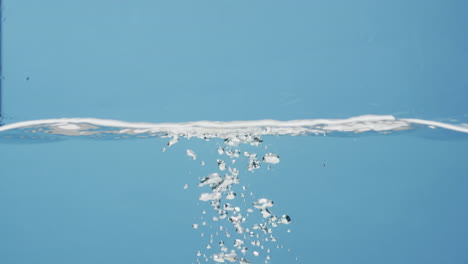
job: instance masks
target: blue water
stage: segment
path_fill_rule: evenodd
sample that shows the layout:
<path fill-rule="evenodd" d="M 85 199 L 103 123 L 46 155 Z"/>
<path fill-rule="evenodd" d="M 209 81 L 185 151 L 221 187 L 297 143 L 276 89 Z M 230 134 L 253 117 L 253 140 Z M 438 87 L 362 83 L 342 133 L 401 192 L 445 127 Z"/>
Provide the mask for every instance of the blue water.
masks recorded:
<path fill-rule="evenodd" d="M 468 4 L 462 1 L 328 1 L 239 0 L 235 1 L 113 1 L 3 0 L 2 42 L 2 105 L 4 126 L 0 126 L 0 264 L 214 263 L 213 256 L 221 251 L 221 239 L 232 250 L 234 238 L 243 238 L 248 248 L 245 257 L 252 263 L 264 263 L 268 254 L 270 263 L 389 263 L 468 264 L 468 179 L 467 88 Z M 249 227 L 267 220 L 251 204 L 261 197 L 273 200 L 272 215 L 291 217 L 291 224 L 280 224 L 271 231 L 278 241 L 265 241 L 270 235 L 259 232 L 259 238 L 237 234 L 228 219 L 212 220 L 220 214 L 198 198 L 203 193 L 211 193 L 208 186 L 197 186 L 209 173 L 225 174 L 216 166 L 218 158 L 239 170 L 240 183 L 231 187 L 238 194 L 234 200 L 220 199 L 239 207 L 245 217 L 248 207 L 253 209 L 242 226 Z M 278 128 L 262 119 L 282 120 L 281 129 L 292 128 L 288 120 L 311 119 L 337 120 L 369 114 L 390 115 L 396 119 L 382 118 L 398 128 L 381 127 L 382 123 L 351 122 L 339 127 L 326 124 L 300 126 L 299 133 L 267 130 Z M 221 121 L 245 120 L 260 128 L 255 131 L 245 122 L 234 131 L 223 125 L 215 131 L 198 130 L 202 125 L 181 129 L 181 123 L 200 120 Z M 226 145 L 225 138 L 257 135 L 262 141 L 257 147 L 244 142 L 236 146 Z M 243 151 L 256 154 L 261 167 L 251 172 L 247 167 L 249 161 Z M 218 154 L 218 147 L 241 152 L 235 163 L 225 154 Z M 261 161 L 265 153 L 279 154 L 279 164 L 269 164 Z M 121 120 L 120 125 L 102 124 L 100 119 Z M 188 148 L 198 154 L 195 161 L 185 153 Z M 438 123 L 406 123 L 405 118 Z M 60 118 L 94 118 L 85 122 Z M 176 135 L 180 140 L 172 146 L 166 146 Z M 50 122 L 18 123 L 52 118 Z M 263 249 L 250 243 L 260 239 Z M 243 254 L 237 249 L 237 264 Z M 230 237 L 218 229 L 229 229 Z M 147 122 L 146 126 L 132 122 Z"/>

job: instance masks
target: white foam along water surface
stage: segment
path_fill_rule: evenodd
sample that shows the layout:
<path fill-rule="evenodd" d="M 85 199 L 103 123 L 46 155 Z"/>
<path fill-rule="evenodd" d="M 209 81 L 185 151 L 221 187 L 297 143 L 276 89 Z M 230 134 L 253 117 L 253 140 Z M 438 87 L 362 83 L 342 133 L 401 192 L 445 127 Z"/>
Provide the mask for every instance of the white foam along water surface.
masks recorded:
<path fill-rule="evenodd" d="M 326 135 L 339 132 L 346 133 L 378 132 L 384 134 L 404 130 L 408 130 L 423 126 L 432 129 L 441 129 L 463 133 L 468 133 L 468 124 L 454 124 L 428 120 L 408 118 L 397 118 L 391 115 L 365 115 L 344 119 L 310 119 L 285 121 L 271 120 L 231 121 L 224 122 L 216 121 L 203 121 L 172 123 L 148 123 L 90 118 L 70 118 L 35 120 L 8 124 L 0 127 L 0 136 L 6 137 L 11 136 L 11 132 L 22 132 L 26 134 L 34 133 L 67 136 L 87 136 L 110 137 L 118 138 L 123 137 L 171 137 L 178 141 L 178 137 L 219 138 L 237 138 L 232 144 L 252 141 L 254 136 L 277 135 Z"/>

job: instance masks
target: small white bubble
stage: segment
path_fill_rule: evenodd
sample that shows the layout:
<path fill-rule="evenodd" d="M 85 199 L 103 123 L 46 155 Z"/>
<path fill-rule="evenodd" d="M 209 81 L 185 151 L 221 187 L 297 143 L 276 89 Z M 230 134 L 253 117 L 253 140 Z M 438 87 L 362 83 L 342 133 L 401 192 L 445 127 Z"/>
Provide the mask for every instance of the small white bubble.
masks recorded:
<path fill-rule="evenodd" d="M 198 159 L 197 158 L 197 156 L 193 150 L 189 149 L 186 150 L 186 155 L 190 157 L 194 160 Z"/>
<path fill-rule="evenodd" d="M 266 154 L 265 154 L 262 160 L 267 163 L 276 164 L 280 162 L 280 159 L 278 155 L 273 153 L 268 153 Z"/>
<path fill-rule="evenodd" d="M 285 224 L 289 224 L 291 222 L 291 218 L 287 215 L 282 215 L 279 221 L 280 223 Z"/>
<path fill-rule="evenodd" d="M 179 141 L 179 137 L 178 136 L 174 136 L 167 144 L 168 147 L 170 147 L 175 144 Z"/>
<path fill-rule="evenodd" d="M 235 192 L 231 192 L 226 195 L 226 199 L 231 200 L 232 200 L 236 197 L 236 193 Z"/>
<path fill-rule="evenodd" d="M 226 168 L 226 164 L 223 160 L 217 159 L 218 168 L 222 171 L 224 171 Z"/>
<path fill-rule="evenodd" d="M 250 264 L 250 263 L 247 259 L 243 258 L 240 259 L 240 264 Z"/>
<path fill-rule="evenodd" d="M 219 147 L 218 150 L 218 154 L 221 155 L 224 153 L 224 149 L 221 147 Z"/>

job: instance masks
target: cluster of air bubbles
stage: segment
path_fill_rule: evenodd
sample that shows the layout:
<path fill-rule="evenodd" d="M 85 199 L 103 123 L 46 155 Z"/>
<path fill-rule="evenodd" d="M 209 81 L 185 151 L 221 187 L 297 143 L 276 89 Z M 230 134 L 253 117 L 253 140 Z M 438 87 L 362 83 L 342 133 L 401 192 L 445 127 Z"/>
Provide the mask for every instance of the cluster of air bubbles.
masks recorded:
<path fill-rule="evenodd" d="M 232 147 L 236 147 L 240 144 L 248 144 L 252 146 L 256 146 L 260 145 L 263 141 L 260 137 L 250 134 L 245 134 L 243 135 L 238 135 L 227 138 L 224 141 L 225 145 Z"/>
<path fill-rule="evenodd" d="M 216 159 L 217 171 L 200 178 L 198 186 L 209 190 L 201 193 L 198 198 L 201 202 L 208 202 L 213 210 L 213 216 L 206 217 L 206 211 L 204 211 L 200 222 L 192 225 L 193 229 L 200 229 L 202 237 L 209 238 L 209 242 L 203 250 L 197 252 L 197 263 L 208 263 L 213 262 L 222 263 L 227 262 L 249 264 L 252 257 L 257 262 L 261 260 L 265 263 L 269 263 L 271 259 L 270 248 L 282 248 L 278 242 L 277 237 L 273 235 L 275 228 L 282 224 L 290 224 L 291 218 L 287 215 L 277 216 L 271 212 L 274 202 L 266 198 L 255 199 L 253 192 L 247 192 L 247 186 L 237 187 L 240 183 L 239 175 L 241 174 L 237 166 L 240 161 L 247 160 L 246 169 L 251 172 L 261 168 L 261 163 L 276 164 L 280 162 L 279 156 L 274 153 L 266 153 L 259 159 L 257 153 L 248 152 L 239 150 L 240 144 L 246 144 L 257 147 L 263 140 L 255 135 L 240 135 L 223 140 L 225 145 L 217 148 L 217 153 L 220 157 Z M 198 157 L 193 150 L 188 149 L 185 154 L 195 161 Z M 211 234 L 207 237 L 205 231 L 208 226 Z M 256 218 L 254 208 L 260 212 Z M 172 138 L 170 143 L 177 139 Z M 213 229 L 213 225 L 218 227 Z"/>

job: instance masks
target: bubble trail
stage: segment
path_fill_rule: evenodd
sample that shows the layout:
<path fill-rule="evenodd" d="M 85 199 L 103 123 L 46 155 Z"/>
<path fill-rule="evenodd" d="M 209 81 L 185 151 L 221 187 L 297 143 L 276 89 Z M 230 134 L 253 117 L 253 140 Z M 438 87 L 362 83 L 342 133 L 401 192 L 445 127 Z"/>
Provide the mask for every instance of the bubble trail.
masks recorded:
<path fill-rule="evenodd" d="M 267 263 L 271 261 L 270 248 L 279 248 L 277 237 L 273 235 L 274 229 L 291 223 L 291 218 L 285 214 L 278 216 L 271 211 L 274 204 L 272 200 L 265 198 L 254 199 L 252 191 L 248 199 L 244 194 L 247 189 L 245 185 L 239 185 L 243 176 L 238 166 L 244 167 L 246 172 L 261 169 L 257 153 L 241 151 L 244 145 L 258 146 L 263 141 L 258 137 L 243 137 L 239 138 L 237 137 L 224 139 L 225 146 L 217 148 L 217 155 L 225 155 L 233 160 L 239 160 L 247 163 L 232 163 L 228 168 L 225 161 L 219 158 L 215 159 L 219 171 L 210 173 L 199 180 L 198 187 L 203 189 L 198 198 L 201 202 L 207 202 L 212 209 L 212 215 L 205 216 L 201 226 L 210 226 L 209 242 L 201 251 L 211 261 L 218 263 L 230 262 L 243 263 L 251 263 L 250 258 L 256 258 L 255 262 L 261 261 Z M 261 156 L 264 163 L 279 164 L 279 155 L 272 153 L 267 153 Z M 240 200 L 236 193 L 241 191 Z M 258 214 L 251 208 L 252 207 L 258 210 Z M 202 214 L 208 214 L 204 210 Z"/>

